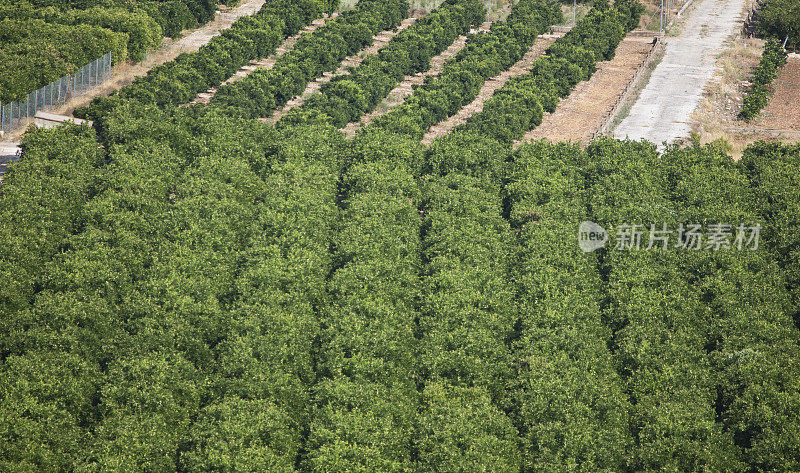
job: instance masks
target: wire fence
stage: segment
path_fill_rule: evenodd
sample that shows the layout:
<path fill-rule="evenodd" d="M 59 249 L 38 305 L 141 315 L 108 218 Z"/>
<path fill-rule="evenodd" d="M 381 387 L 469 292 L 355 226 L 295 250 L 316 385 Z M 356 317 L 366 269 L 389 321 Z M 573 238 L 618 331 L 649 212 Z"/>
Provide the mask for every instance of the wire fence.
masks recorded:
<path fill-rule="evenodd" d="M 85 93 L 90 89 L 108 80 L 111 74 L 111 51 L 103 56 L 77 70 L 74 74 L 65 76 L 27 95 L 26 99 L 5 104 L 0 103 L 0 131 L 7 133 L 28 125 L 39 110 L 51 110 L 67 102 L 70 98 L 79 96 Z"/>

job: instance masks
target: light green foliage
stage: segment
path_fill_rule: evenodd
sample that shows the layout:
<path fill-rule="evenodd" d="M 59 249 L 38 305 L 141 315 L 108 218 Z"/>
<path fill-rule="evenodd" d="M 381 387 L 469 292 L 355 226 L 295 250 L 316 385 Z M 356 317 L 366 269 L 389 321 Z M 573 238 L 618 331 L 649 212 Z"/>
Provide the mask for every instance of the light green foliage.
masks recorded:
<path fill-rule="evenodd" d="M 372 43 L 373 36 L 381 31 L 397 27 L 408 15 L 409 6 L 406 0 L 360 0 L 354 9 L 343 12 L 339 17 L 319 28 L 311 34 L 301 37 L 291 50 L 279 58 L 273 68 L 258 70 L 241 80 L 220 88 L 213 98 L 210 106 L 220 113 L 251 118 L 268 117 L 272 112 L 303 92 L 309 82 L 327 72 L 336 70 L 344 59 Z"/>
<path fill-rule="evenodd" d="M 430 66 L 431 58 L 445 50 L 458 36 L 467 33 L 470 27 L 483 21 L 485 17 L 485 10 L 481 2 L 473 0 L 448 0 L 439 8 L 397 35 L 375 55 L 366 57 L 362 63 L 350 73 L 338 76 L 322 86 L 321 93 L 313 96 L 302 106 L 291 110 L 289 114 L 281 120 L 278 126 L 293 126 L 300 123 L 322 120 L 340 128 L 348 123 L 358 121 L 362 115 L 373 110 L 405 76 L 426 71 Z"/>
<path fill-rule="evenodd" d="M 415 89 L 414 93 L 401 105 L 375 120 L 364 130 L 381 129 L 418 139 L 422 138 L 428 128 L 454 114 L 474 99 L 485 81 L 508 69 L 523 56 L 535 39 L 551 25 L 560 23 L 562 15 L 558 5 L 547 0 L 523 0 L 515 5 L 506 21 L 494 23 L 490 32 L 469 37 L 466 46 L 454 57 L 446 62 L 441 73 L 435 77 L 428 77 L 423 85 Z"/>

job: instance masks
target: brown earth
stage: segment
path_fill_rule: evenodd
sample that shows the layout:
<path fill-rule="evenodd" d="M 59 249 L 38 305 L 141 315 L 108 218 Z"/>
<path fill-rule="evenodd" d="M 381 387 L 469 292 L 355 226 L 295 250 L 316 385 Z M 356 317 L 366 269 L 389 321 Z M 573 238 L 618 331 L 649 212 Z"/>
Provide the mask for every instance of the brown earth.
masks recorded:
<path fill-rule="evenodd" d="M 553 142 L 570 141 L 588 143 L 596 132 L 604 123 L 606 118 L 628 85 L 632 81 L 637 70 L 652 48 L 652 37 L 627 36 L 618 46 L 614 58 L 609 61 L 599 62 L 597 70 L 588 81 L 584 81 L 578 84 L 568 97 L 560 101 L 554 113 L 545 115 L 541 125 L 525 135 L 516 145 L 530 141 L 545 138 Z"/>
<path fill-rule="evenodd" d="M 693 116 L 693 131 L 697 133 L 702 143 L 723 139 L 729 146 L 729 152 L 736 159 L 740 158 L 744 150 L 750 143 L 760 140 L 775 142 L 793 143 L 800 142 L 800 55 L 792 54 L 772 85 L 774 92 L 769 104 L 754 122 L 747 122 L 739 119 L 738 115 L 741 110 L 743 98 L 747 92 L 753 72 L 758 65 L 763 49 L 763 41 L 736 36 L 729 44 L 727 48 L 717 61 L 717 72 L 714 83 L 706 90 L 705 97 L 699 109 Z"/>
<path fill-rule="evenodd" d="M 769 104 L 762 112 L 762 119 L 757 123 L 760 127 L 768 129 L 800 131 L 800 55 L 792 55 L 788 60 L 773 83 L 775 90 L 773 97 Z"/>

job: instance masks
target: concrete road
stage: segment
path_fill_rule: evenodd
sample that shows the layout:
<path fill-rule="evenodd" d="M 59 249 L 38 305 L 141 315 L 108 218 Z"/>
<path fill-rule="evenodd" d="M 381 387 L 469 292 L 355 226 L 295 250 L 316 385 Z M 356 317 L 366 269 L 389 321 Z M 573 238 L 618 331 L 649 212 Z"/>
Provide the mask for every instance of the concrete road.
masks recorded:
<path fill-rule="evenodd" d="M 704 89 L 714 74 L 716 56 L 722 52 L 724 42 L 742 26 L 745 17 L 744 10 L 747 0 L 704 0 L 689 11 L 682 34 L 673 38 L 668 38 L 664 57 L 652 74 L 650 80 L 631 109 L 629 114 L 614 131 L 614 136 L 618 138 L 644 139 L 659 144 L 666 142 L 670 143 L 678 139 L 688 137 L 690 133 L 690 117 L 702 98 Z"/>

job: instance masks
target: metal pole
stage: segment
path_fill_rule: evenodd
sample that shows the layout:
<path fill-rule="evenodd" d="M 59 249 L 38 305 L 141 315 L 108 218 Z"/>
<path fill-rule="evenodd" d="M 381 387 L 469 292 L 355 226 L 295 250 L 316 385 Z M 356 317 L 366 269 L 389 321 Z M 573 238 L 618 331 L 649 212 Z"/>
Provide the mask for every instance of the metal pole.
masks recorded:
<path fill-rule="evenodd" d="M 664 0 L 661 0 L 661 6 L 660 25 L 660 32 L 663 32 L 664 16 Z"/>
<path fill-rule="evenodd" d="M 576 23 L 576 0 L 573 0 L 573 17 L 572 26 L 574 27 Z"/>

